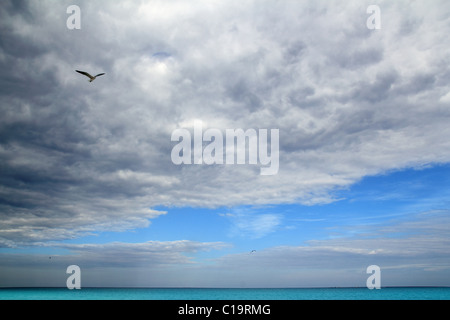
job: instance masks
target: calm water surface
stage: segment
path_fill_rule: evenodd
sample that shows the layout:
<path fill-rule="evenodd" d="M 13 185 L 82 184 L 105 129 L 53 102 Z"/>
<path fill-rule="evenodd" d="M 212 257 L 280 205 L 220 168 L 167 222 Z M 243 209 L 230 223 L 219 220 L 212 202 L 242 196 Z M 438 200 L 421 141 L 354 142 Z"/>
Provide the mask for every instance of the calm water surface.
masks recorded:
<path fill-rule="evenodd" d="M 379 290 L 370 290 L 366 288 L 320 288 L 282 289 L 224 289 L 190 288 L 84 288 L 80 290 L 70 290 L 66 288 L 8 288 L 0 289 L 0 300 L 317 300 L 393 300 L 450 300 L 450 287 L 444 287 L 412 287 L 406 288 L 383 288 Z"/>

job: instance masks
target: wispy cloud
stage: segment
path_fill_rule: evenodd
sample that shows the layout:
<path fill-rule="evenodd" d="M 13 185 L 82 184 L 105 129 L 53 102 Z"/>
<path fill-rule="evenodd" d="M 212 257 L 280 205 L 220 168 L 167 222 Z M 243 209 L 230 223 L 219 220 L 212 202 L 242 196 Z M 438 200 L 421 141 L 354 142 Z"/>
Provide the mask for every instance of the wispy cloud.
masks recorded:
<path fill-rule="evenodd" d="M 285 285 L 299 286 L 311 284 L 329 286 L 339 283 L 346 283 L 361 286 L 365 286 L 365 267 L 374 264 L 381 266 L 386 285 L 442 285 L 450 266 L 449 220 L 448 211 L 437 211 L 417 214 L 411 220 L 395 219 L 384 225 L 373 225 L 366 227 L 367 234 L 346 235 L 342 237 L 308 241 L 306 245 L 298 246 L 280 246 L 267 248 L 251 255 L 245 253 L 228 255 L 222 257 L 217 260 L 218 265 L 240 271 L 251 279 L 251 272 L 258 273 L 264 270 L 273 277 L 277 277 Z M 426 273 L 431 271 L 439 272 L 439 276 L 434 275 L 429 279 Z M 288 275 L 290 282 L 279 274 Z M 356 230 L 362 226 L 355 225 Z M 345 281 L 338 281 L 339 277 Z M 259 281 L 264 277 L 258 277 Z"/>
<path fill-rule="evenodd" d="M 152 286 L 161 284 L 179 286 L 248 286 L 252 287 L 291 286 L 365 286 L 367 266 L 374 264 L 379 265 L 382 271 L 382 281 L 384 286 L 407 285 L 442 285 L 447 283 L 450 264 L 449 216 L 447 211 L 433 211 L 415 215 L 411 220 L 398 218 L 386 223 L 369 226 L 370 232 L 364 234 L 319 240 L 312 240 L 303 245 L 288 245 L 267 247 L 250 254 L 246 252 L 226 254 L 231 244 L 220 242 L 173 241 L 151 241 L 139 243 L 114 242 L 102 244 L 89 243 L 83 244 L 72 244 L 50 243 L 46 245 L 66 250 L 66 253 L 50 254 L 32 254 L 2 253 L 0 261 L 0 283 L 7 284 L 12 275 L 25 285 L 32 283 L 30 275 L 37 274 L 48 274 L 44 279 L 54 283 L 64 284 L 64 274 L 58 275 L 68 264 L 76 264 L 82 267 L 85 285 L 131 285 Z M 226 252 L 217 258 L 204 260 L 197 255 L 204 251 Z"/>
<path fill-rule="evenodd" d="M 277 230 L 277 228 L 281 225 L 283 218 L 282 214 L 274 213 L 263 213 L 250 208 L 236 208 L 225 214 L 219 214 L 222 216 L 227 218 L 231 223 L 230 232 L 230 236 L 235 237 L 240 237 L 256 239 L 261 238 Z"/>

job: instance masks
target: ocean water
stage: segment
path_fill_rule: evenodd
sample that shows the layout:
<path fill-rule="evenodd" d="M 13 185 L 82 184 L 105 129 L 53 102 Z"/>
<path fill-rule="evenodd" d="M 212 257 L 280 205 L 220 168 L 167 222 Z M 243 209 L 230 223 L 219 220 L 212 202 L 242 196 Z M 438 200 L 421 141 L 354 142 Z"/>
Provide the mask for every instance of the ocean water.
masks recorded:
<path fill-rule="evenodd" d="M 370 290 L 366 288 L 302 288 L 296 289 L 292 288 L 272 289 L 224 289 L 202 288 L 82 288 L 78 290 L 70 290 L 66 288 L 0 288 L 0 300 L 450 300 L 450 287 L 392 287 Z"/>

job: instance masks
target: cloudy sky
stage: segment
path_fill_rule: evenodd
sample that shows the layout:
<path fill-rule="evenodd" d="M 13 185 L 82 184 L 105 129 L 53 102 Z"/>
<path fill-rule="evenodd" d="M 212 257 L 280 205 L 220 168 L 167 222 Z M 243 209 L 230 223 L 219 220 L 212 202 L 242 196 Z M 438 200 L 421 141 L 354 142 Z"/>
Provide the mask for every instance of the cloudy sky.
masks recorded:
<path fill-rule="evenodd" d="M 366 286 L 368 265 L 380 265 L 383 285 L 450 285 L 450 4 L 446 1 L 274 1 L 213 1 L 5 0 L 0 8 L 0 286 L 66 286 L 66 267 L 76 263 L 82 270 L 82 286 L 298 287 L 311 286 Z M 279 129 L 279 169 L 276 175 L 260 175 L 260 164 L 175 165 L 170 156 L 176 143 L 170 139 L 175 129 L 192 129 L 201 120 L 204 129 Z M 381 29 L 369 29 L 367 8 L 374 3 L 380 8 Z M 74 4 L 80 8 L 80 29 L 69 29 L 67 8 Z M 74 70 L 106 74 L 92 82 Z"/>

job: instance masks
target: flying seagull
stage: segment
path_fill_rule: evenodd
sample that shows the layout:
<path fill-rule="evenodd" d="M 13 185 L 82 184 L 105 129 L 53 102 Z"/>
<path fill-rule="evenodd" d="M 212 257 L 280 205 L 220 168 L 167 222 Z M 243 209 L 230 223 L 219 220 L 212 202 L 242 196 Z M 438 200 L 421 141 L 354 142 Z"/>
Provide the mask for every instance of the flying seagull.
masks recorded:
<path fill-rule="evenodd" d="M 101 73 L 96 75 L 97 76 L 93 76 L 86 72 L 77 70 L 75 71 L 86 76 L 91 79 L 88 81 L 90 82 L 94 81 L 97 77 L 104 75 L 105 75 L 105 73 Z"/>

